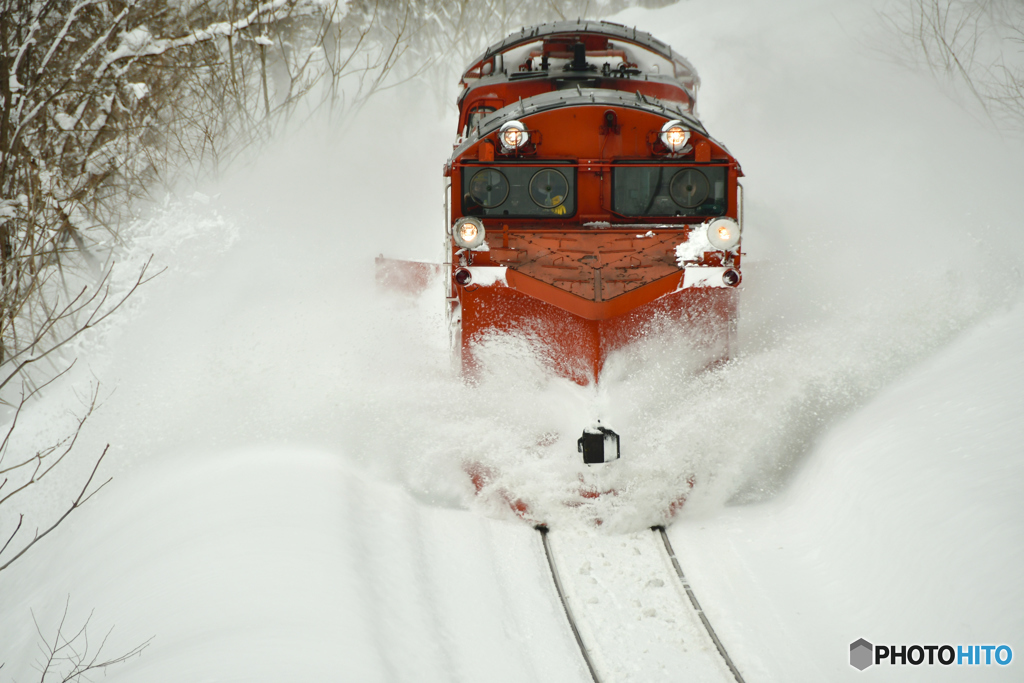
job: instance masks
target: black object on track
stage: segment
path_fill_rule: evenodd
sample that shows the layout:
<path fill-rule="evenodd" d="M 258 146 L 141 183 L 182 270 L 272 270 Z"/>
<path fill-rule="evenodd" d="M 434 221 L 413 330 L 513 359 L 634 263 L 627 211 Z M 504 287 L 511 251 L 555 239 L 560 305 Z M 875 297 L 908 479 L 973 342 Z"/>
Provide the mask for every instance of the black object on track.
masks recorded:
<path fill-rule="evenodd" d="M 575 638 L 587 667 L 594 683 L 601 683 L 590 657 L 581 637 L 571 610 L 566 599 L 562 584 L 552 555 L 548 538 L 548 527 L 539 524 L 536 528 L 541 536 L 546 558 L 552 575 L 557 592 Z"/>
<path fill-rule="evenodd" d="M 745 683 L 744 679 L 729 656 L 701 607 L 686 578 L 665 530 L 664 526 L 656 526 L 651 529 L 660 533 L 665 549 L 691 603 L 722 658 L 738 683 Z"/>

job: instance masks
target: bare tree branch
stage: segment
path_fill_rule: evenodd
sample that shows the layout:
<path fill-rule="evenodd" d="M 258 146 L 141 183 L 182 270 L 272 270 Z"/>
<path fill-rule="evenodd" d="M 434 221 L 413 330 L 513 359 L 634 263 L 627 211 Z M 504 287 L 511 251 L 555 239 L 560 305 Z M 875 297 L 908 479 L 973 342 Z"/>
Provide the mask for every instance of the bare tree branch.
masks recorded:
<path fill-rule="evenodd" d="M 104 449 L 94 466 L 91 473 L 81 491 L 65 512 L 50 526 L 41 533 L 37 530 L 32 540 L 12 557 L 0 565 L 0 571 L 4 570 L 23 555 L 39 541 L 59 526 L 72 512 L 85 504 L 94 495 L 112 480 L 109 478 L 92 491 L 88 492 L 98 468 L 109 449 L 109 443 Z"/>
<path fill-rule="evenodd" d="M 122 654 L 105 659 L 103 653 L 114 627 L 108 630 L 94 650 L 89 637 L 89 625 L 94 616 L 94 611 L 90 612 L 81 627 L 72 633 L 66 633 L 70 600 L 70 596 L 66 601 L 64 609 L 55 633 L 52 638 L 47 638 L 33 610 L 31 615 L 39 641 L 38 648 L 42 660 L 35 667 L 40 674 L 39 683 L 58 680 L 62 683 L 72 683 L 83 679 L 88 680 L 88 674 L 102 671 L 111 666 L 125 662 L 141 654 L 153 641 L 152 637 Z"/>

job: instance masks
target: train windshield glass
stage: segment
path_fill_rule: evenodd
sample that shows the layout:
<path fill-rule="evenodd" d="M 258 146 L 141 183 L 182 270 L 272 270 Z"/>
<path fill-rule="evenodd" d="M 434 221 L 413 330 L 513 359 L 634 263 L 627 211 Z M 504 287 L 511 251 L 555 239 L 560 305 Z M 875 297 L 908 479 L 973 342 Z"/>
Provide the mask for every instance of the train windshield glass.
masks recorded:
<path fill-rule="evenodd" d="M 462 211 L 464 215 L 484 217 L 493 216 L 522 217 L 565 217 L 573 215 L 576 210 L 576 168 L 569 166 L 517 166 L 484 167 L 476 166 L 462 168 Z"/>
<path fill-rule="evenodd" d="M 613 211 L 626 216 L 723 216 L 727 210 L 726 182 L 727 178 L 726 168 L 719 166 L 686 167 L 674 166 L 618 166 L 613 169 Z"/>

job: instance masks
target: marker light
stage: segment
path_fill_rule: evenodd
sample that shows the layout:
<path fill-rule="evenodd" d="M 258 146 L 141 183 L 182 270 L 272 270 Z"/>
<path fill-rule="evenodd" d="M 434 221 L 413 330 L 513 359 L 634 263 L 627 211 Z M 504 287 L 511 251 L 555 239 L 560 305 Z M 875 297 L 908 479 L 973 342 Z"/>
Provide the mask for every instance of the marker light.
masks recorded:
<path fill-rule="evenodd" d="M 453 228 L 453 239 L 458 246 L 467 249 L 475 249 L 483 244 L 485 235 L 485 231 L 483 223 L 479 219 L 472 217 L 463 217 L 457 220 Z"/>
<path fill-rule="evenodd" d="M 499 140 L 504 151 L 510 151 L 518 148 L 526 144 L 530 137 L 523 123 L 517 120 L 505 122 L 499 129 Z"/>
<path fill-rule="evenodd" d="M 730 250 L 738 244 L 740 237 L 740 228 L 737 222 L 730 218 L 718 218 L 710 222 L 707 229 L 707 237 L 710 243 L 716 248 L 722 250 Z"/>
<path fill-rule="evenodd" d="M 685 128 L 681 120 L 672 120 L 664 124 L 661 130 L 660 139 L 665 146 L 673 153 L 681 152 L 685 147 L 690 137 L 690 131 Z"/>
<path fill-rule="evenodd" d="M 458 268 L 454 274 L 454 280 L 461 286 L 469 286 L 472 282 L 472 275 L 470 270 L 466 268 Z"/>

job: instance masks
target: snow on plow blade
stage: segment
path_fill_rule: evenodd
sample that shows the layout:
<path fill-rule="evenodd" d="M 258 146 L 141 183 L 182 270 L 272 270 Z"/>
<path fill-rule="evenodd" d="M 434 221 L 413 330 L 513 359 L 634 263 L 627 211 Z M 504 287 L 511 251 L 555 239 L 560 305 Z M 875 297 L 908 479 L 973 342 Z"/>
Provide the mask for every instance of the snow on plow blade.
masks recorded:
<path fill-rule="evenodd" d="M 387 258 L 380 254 L 375 260 L 377 287 L 412 294 L 419 294 L 426 290 L 432 282 L 442 275 L 442 264 Z"/>
<path fill-rule="evenodd" d="M 455 286 L 461 305 L 458 322 L 462 345 L 461 356 L 463 373 L 471 376 L 476 370 L 476 345 L 495 333 L 528 332 L 534 349 L 550 364 L 555 373 L 584 386 L 598 381 L 606 360 L 611 353 L 643 337 L 653 330 L 674 330 L 685 333 L 694 341 L 704 345 L 711 362 L 727 359 L 738 302 L 738 292 L 732 288 L 677 288 L 681 276 L 669 276 L 611 301 L 597 303 L 550 295 L 550 289 L 539 291 L 538 282 L 508 268 L 507 280 L 487 285 Z"/>

